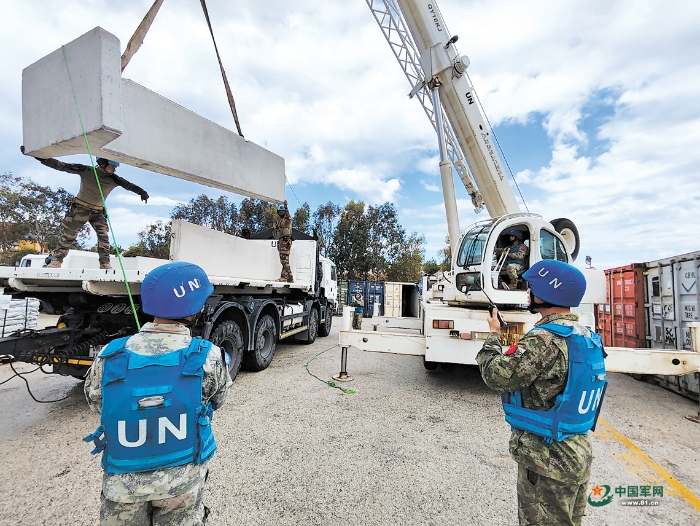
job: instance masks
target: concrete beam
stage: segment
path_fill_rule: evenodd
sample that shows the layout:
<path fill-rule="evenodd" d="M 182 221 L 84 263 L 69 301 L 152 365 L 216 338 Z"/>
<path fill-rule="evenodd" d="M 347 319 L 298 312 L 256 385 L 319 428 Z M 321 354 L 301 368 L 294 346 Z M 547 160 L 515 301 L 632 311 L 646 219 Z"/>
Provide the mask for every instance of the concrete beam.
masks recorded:
<path fill-rule="evenodd" d="M 126 164 L 266 201 L 281 202 L 285 199 L 285 167 L 283 158 L 225 128 L 210 121 L 132 81 L 121 78 L 120 45 L 118 38 L 98 26 L 64 47 L 82 117 L 92 152 Z M 62 51 L 60 48 L 23 70 L 23 138 L 27 154 L 42 158 L 87 153 Z"/>

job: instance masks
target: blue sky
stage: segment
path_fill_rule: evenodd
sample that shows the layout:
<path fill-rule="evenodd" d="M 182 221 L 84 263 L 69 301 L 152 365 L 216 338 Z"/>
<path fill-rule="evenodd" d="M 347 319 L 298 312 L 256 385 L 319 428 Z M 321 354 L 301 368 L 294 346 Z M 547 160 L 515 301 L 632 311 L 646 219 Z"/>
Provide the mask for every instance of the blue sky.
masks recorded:
<path fill-rule="evenodd" d="M 634 0 L 601 1 L 438 0 L 450 33 L 459 35 L 458 49 L 472 59 L 469 72 L 530 210 L 549 220 L 566 216 L 576 223 L 582 235 L 582 256 L 591 255 L 598 269 L 700 250 L 694 231 L 700 203 L 700 61 L 700 3 Z M 343 205 L 352 199 L 375 203 L 394 201 L 406 231 L 425 234 L 430 258 L 443 246 L 447 230 L 439 182 L 436 137 L 419 104 L 406 96 L 410 88 L 364 1 L 360 0 L 271 0 L 264 2 L 209 0 L 208 5 L 245 137 L 285 157 L 288 177 L 298 197 L 313 208 L 330 200 Z M 19 154 L 21 141 L 21 69 L 99 24 L 119 37 L 123 46 L 152 2 L 148 0 L 53 0 L 27 0 L 2 6 L 4 26 L 0 36 L 0 169 L 76 192 L 77 178 L 52 171 Z M 140 50 L 123 75 L 232 130 L 233 125 L 210 39 L 198 1 L 167 0 Z M 135 241 L 137 231 L 156 219 L 167 217 L 174 204 L 203 193 L 216 197 L 220 191 L 122 165 L 118 173 L 148 190 L 153 198 L 144 206 L 136 196 L 119 189 L 108 199 L 119 244 L 126 246 Z M 464 230 L 476 219 L 465 190 L 456 180 L 461 225 Z M 296 205 L 294 194 L 287 192 L 289 202 Z"/>

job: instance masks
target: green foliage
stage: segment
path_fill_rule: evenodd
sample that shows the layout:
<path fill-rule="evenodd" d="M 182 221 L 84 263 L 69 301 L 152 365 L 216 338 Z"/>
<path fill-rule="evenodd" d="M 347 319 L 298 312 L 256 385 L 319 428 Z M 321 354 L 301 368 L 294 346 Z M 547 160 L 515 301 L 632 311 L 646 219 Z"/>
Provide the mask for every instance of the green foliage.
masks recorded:
<path fill-rule="evenodd" d="M 311 226 L 310 222 L 311 218 L 310 206 L 306 203 L 300 208 L 298 208 L 294 214 L 292 220 L 292 227 L 295 229 L 305 233 L 311 235 Z"/>
<path fill-rule="evenodd" d="M 398 254 L 389 267 L 387 274 L 387 281 L 415 282 L 420 279 L 422 272 L 422 265 L 425 249 L 425 237 L 414 232 L 406 239 L 402 242 L 400 250 Z"/>
<path fill-rule="evenodd" d="M 319 206 L 313 214 L 313 227 L 319 239 L 320 248 L 321 252 L 324 256 L 328 256 L 333 250 L 333 244 L 335 232 L 340 216 L 342 210 L 340 206 L 329 201 L 327 204 Z"/>
<path fill-rule="evenodd" d="M 441 268 L 439 264 L 435 261 L 436 260 L 432 258 L 423 264 L 422 269 L 423 274 L 428 275 L 435 275 Z"/>
<path fill-rule="evenodd" d="M 19 265 L 20 260 L 26 255 L 39 253 L 33 249 L 25 249 L 23 250 L 14 250 L 3 252 L 0 256 L 0 264 L 7 265 Z"/>
<path fill-rule="evenodd" d="M 55 190 L 47 186 L 40 185 L 29 179 L 14 176 L 10 173 L 0 174 L 0 251 L 7 252 L 23 240 L 38 242 L 43 249 L 49 251 L 56 249 L 60 235 L 60 226 L 73 200 L 74 196 L 61 187 Z M 78 235 L 74 248 L 83 248 L 82 243 L 90 234 L 86 224 Z"/>
<path fill-rule="evenodd" d="M 164 223 L 162 220 L 158 220 L 154 223 L 149 225 L 142 230 L 138 232 L 139 242 L 133 245 L 121 254 L 125 257 L 144 256 L 163 259 L 169 259 L 170 255 L 171 222 Z"/>

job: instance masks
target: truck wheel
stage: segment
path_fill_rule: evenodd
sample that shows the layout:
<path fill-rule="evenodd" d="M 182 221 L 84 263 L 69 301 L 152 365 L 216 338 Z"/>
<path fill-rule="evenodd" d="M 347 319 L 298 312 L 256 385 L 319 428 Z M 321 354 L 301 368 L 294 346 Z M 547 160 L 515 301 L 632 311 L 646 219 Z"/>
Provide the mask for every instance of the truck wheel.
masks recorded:
<path fill-rule="evenodd" d="M 271 315 L 265 315 L 259 319 L 255 330 L 254 343 L 254 349 L 243 354 L 242 364 L 245 369 L 252 371 L 261 371 L 267 368 L 271 362 L 276 349 L 277 337 L 276 323 Z"/>
<path fill-rule="evenodd" d="M 555 219 L 550 222 L 554 228 L 564 239 L 571 254 L 572 260 L 576 260 L 580 247 L 580 237 L 574 222 L 566 218 L 558 218 L 560 219 Z"/>
<path fill-rule="evenodd" d="M 311 344 L 315 341 L 319 331 L 319 317 L 318 312 L 315 308 L 311 308 L 309 314 L 309 318 L 308 339 L 304 342 L 307 344 Z"/>
<path fill-rule="evenodd" d="M 321 337 L 326 337 L 330 334 L 332 325 L 332 321 L 333 313 L 332 308 L 328 307 L 326 311 L 326 315 L 325 322 L 319 326 L 319 330 L 318 332 Z"/>
<path fill-rule="evenodd" d="M 232 320 L 225 320 L 217 324 L 210 337 L 210 341 L 214 344 L 222 348 L 230 357 L 230 363 L 228 367 L 229 374 L 232 380 L 235 379 L 241 367 L 243 352 L 243 339 L 242 332 L 238 324 Z"/>
<path fill-rule="evenodd" d="M 434 362 L 426 361 L 424 356 L 423 358 L 423 364 L 425 369 L 431 371 L 436 370 L 439 364 L 439 362 Z"/>

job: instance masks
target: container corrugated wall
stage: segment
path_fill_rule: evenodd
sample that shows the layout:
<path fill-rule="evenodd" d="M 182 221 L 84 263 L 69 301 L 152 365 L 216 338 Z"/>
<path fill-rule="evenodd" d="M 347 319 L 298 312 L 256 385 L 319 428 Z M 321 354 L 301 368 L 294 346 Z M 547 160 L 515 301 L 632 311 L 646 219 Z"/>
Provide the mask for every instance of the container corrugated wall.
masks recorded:
<path fill-rule="evenodd" d="M 644 305 L 644 275 L 646 268 L 645 264 L 638 263 L 606 270 L 607 304 L 598 305 L 596 325 L 605 345 L 616 347 L 643 348 L 647 347 Z"/>
<path fill-rule="evenodd" d="M 651 348 L 691 350 L 689 323 L 698 321 L 700 310 L 700 297 L 698 281 L 698 268 L 700 264 L 700 251 L 647 263 L 646 283 L 647 295 L 646 311 L 648 322 L 648 338 Z M 686 375 L 681 377 L 663 376 L 655 377 L 663 386 L 680 393 L 698 399 L 700 387 L 697 375 Z"/>
<path fill-rule="evenodd" d="M 384 282 L 366 281 L 349 281 L 348 305 L 351 305 L 353 296 L 358 292 L 362 295 L 365 305 L 363 317 L 371 317 L 375 315 L 379 316 L 383 315 L 384 309 Z"/>

